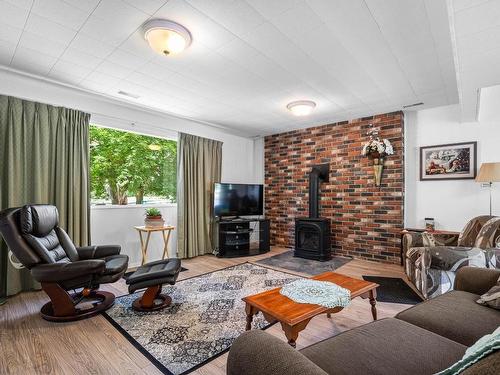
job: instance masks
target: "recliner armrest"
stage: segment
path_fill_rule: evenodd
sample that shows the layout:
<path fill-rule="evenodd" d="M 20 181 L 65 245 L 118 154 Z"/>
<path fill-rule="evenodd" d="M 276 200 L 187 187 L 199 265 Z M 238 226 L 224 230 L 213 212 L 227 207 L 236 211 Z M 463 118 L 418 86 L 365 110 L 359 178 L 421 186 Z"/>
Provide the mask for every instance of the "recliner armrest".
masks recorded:
<path fill-rule="evenodd" d="M 31 269 L 31 273 L 34 279 L 39 282 L 60 282 L 76 278 L 87 275 L 102 273 L 105 269 L 105 261 L 101 259 L 96 259 L 94 260 L 86 260 L 64 263 L 59 263 L 43 264 L 36 266 Z"/>
<path fill-rule="evenodd" d="M 465 266 L 459 269 L 456 274 L 454 285 L 454 289 L 464 291 L 481 295 L 485 293 L 496 284 L 500 276 L 500 270 L 498 269 L 482 268 Z"/>
<path fill-rule="evenodd" d="M 121 245 L 101 245 L 99 246 L 93 246 L 77 247 L 76 249 L 80 260 L 97 259 L 104 258 L 108 256 L 116 255 L 120 254 L 121 250 Z"/>
<path fill-rule="evenodd" d="M 252 330 L 244 333 L 237 338 L 233 344 L 230 350 L 227 363 L 227 375 L 253 375 L 257 374 L 276 375 L 327 375 L 327 373 L 314 363 L 298 351 L 293 348 L 285 342 L 267 333 L 260 330 Z"/>

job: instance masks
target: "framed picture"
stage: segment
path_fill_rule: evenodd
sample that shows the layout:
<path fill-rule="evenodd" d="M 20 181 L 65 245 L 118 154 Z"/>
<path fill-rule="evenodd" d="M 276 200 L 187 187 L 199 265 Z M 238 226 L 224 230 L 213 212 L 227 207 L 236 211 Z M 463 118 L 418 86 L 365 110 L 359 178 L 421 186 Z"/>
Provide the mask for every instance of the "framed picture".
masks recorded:
<path fill-rule="evenodd" d="M 476 175 L 477 153 L 477 142 L 468 142 L 464 143 L 460 143 L 420 147 L 420 180 L 424 181 L 431 180 L 475 179 Z"/>

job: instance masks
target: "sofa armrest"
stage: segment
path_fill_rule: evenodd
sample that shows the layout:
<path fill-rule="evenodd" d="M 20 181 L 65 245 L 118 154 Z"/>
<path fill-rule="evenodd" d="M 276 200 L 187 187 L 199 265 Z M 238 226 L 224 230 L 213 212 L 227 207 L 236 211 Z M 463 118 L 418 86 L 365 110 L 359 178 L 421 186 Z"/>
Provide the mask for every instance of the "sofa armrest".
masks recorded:
<path fill-rule="evenodd" d="M 67 263 L 59 263 L 43 264 L 36 266 L 31 269 L 31 273 L 34 279 L 39 282 L 60 282 L 77 278 L 81 276 L 95 274 L 99 274 L 103 272 L 105 268 L 105 261 L 100 259 L 94 260 L 85 260 Z"/>
<path fill-rule="evenodd" d="M 327 375 L 327 373 L 299 352 L 283 341 L 278 339 L 267 333 L 260 330 L 252 330 L 244 333 L 234 342 L 230 350 L 227 363 L 227 375 L 253 375 L 257 374 L 276 375 Z"/>
<path fill-rule="evenodd" d="M 494 269 L 471 267 L 466 266 L 459 269 L 456 274 L 454 285 L 454 289 L 464 291 L 481 295 L 485 293 L 496 284 L 500 276 L 500 269 Z"/>
<path fill-rule="evenodd" d="M 100 246 L 93 246 L 77 247 L 76 249 L 80 260 L 97 259 L 104 258 L 108 256 L 116 255 L 120 254 L 121 250 L 121 245 L 102 245 Z"/>

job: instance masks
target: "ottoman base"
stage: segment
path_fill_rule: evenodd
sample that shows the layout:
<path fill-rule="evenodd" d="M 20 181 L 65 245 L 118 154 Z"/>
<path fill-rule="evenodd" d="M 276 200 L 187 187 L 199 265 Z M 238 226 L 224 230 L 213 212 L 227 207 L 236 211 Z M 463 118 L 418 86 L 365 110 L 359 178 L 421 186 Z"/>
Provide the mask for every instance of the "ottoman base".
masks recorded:
<path fill-rule="evenodd" d="M 171 297 L 163 294 L 161 294 L 161 285 L 157 285 L 147 288 L 147 289 L 142 296 L 138 298 L 133 302 L 132 306 L 134 310 L 143 312 L 154 311 L 162 309 L 170 305 L 172 301 Z"/>

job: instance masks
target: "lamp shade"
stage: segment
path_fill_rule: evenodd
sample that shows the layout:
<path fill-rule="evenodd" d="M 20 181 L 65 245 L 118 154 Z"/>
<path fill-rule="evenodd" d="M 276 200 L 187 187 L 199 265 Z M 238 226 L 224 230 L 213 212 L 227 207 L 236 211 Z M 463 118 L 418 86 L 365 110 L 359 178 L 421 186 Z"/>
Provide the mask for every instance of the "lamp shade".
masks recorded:
<path fill-rule="evenodd" d="M 482 163 L 480 169 L 480 170 L 476 178 L 477 183 L 478 182 L 500 182 L 500 162 L 493 162 L 489 163 Z"/>

